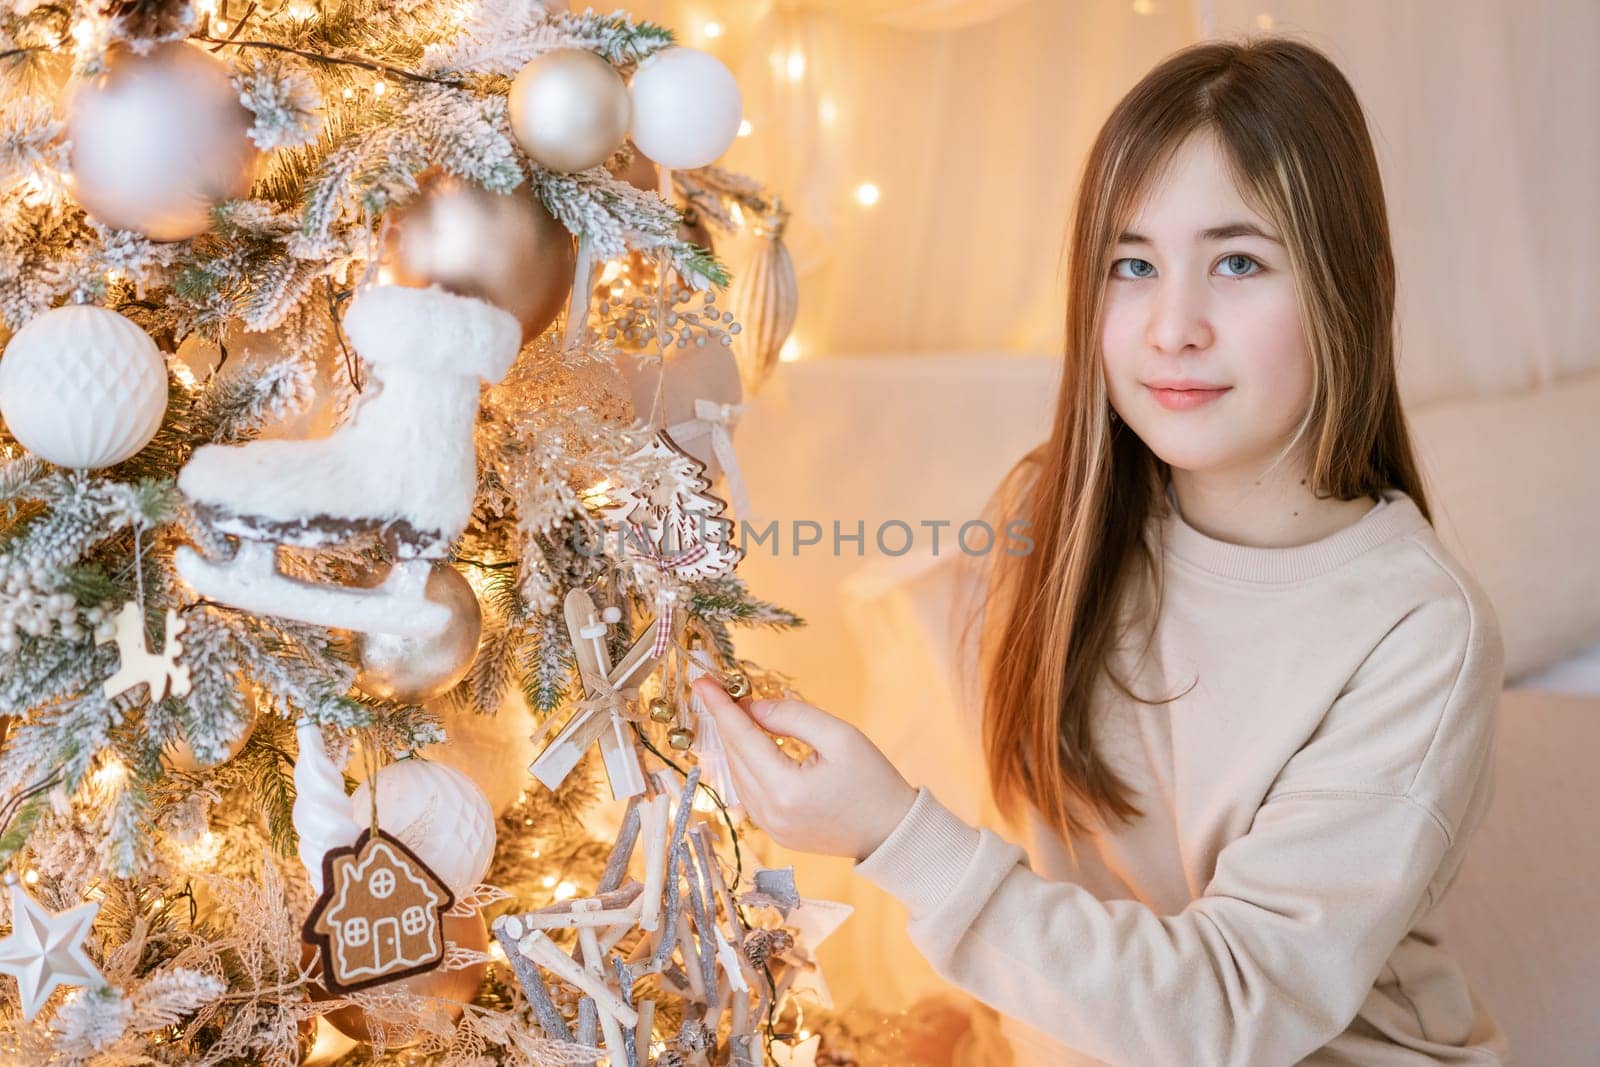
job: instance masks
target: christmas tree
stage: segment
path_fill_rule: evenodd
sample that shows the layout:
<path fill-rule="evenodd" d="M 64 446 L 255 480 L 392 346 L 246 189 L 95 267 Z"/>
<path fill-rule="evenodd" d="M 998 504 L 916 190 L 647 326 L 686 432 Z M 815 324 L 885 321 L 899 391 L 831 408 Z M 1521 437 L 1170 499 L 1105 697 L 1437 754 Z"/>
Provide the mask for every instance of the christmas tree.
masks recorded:
<path fill-rule="evenodd" d="M 788 868 L 764 868 L 688 683 L 713 672 L 736 694 L 793 693 L 789 678 L 737 657 L 735 626 L 793 627 L 802 621 L 746 589 L 724 499 L 742 500 L 726 431 L 739 397 L 728 270 L 711 245 L 748 222 L 763 237 L 762 292 L 738 301 L 761 343 L 738 351 L 753 389 L 792 319 L 779 204 L 756 182 L 715 166 L 740 126 L 740 94 L 726 67 L 650 22 L 507 0 L 15 1 L 0 12 L 0 414 L 6 424 L 0 473 L 0 862 L 7 873 L 0 978 L 0 1054 L 7 1063 L 812 1063 L 829 1014 L 812 951 L 849 908 L 802 897 Z"/>

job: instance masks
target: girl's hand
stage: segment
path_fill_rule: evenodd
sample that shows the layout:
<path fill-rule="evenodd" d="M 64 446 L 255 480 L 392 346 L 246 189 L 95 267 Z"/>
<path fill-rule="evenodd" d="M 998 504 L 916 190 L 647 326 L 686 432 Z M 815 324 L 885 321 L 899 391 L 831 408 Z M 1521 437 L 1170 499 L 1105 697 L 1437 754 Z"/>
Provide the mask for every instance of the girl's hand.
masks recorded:
<path fill-rule="evenodd" d="M 909 810 L 918 793 L 880 751 L 857 727 L 799 700 L 745 700 L 735 703 L 713 676 L 698 678 L 693 687 L 714 717 L 741 801 L 754 821 L 779 844 L 800 851 L 864 859 L 883 842 Z M 796 738 L 814 750 L 798 762 L 775 743 L 772 734 Z"/>

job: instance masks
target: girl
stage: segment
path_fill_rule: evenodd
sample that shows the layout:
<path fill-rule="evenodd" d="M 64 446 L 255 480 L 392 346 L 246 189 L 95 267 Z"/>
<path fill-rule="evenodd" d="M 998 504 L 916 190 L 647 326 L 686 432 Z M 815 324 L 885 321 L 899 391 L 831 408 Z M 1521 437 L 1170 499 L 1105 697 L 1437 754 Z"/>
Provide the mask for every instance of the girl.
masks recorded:
<path fill-rule="evenodd" d="M 750 816 L 784 846 L 855 858 L 855 870 L 908 905 L 912 941 L 942 974 L 1012 1019 L 1019 1061 L 1062 1066 L 1500 1064 L 1506 1042 L 1439 943 L 1432 915 L 1489 803 L 1491 740 L 1504 660 L 1498 623 L 1482 590 L 1436 540 L 1397 391 L 1393 334 L 1394 270 L 1378 168 L 1358 102 L 1342 74 L 1318 51 L 1286 38 L 1192 46 L 1157 66 L 1118 104 L 1091 148 L 1072 223 L 1064 374 L 1052 433 L 1006 480 L 1037 545 L 1029 555 L 995 554 L 983 619 L 984 739 L 989 783 L 1002 812 L 1026 815 L 1032 854 L 951 814 L 927 787 L 913 789 L 869 740 L 849 724 L 797 700 L 733 702 L 707 677 L 695 684 L 714 712 Z M 796 763 L 771 735 L 793 736 L 814 751 Z"/>

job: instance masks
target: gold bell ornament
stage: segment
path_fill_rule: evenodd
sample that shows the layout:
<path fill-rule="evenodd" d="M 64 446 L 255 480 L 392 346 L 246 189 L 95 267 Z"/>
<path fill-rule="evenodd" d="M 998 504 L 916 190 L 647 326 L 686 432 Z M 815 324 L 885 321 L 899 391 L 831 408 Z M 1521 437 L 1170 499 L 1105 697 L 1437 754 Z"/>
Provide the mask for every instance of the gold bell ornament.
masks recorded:
<path fill-rule="evenodd" d="M 735 670 L 727 672 L 724 676 L 724 686 L 732 699 L 737 700 L 743 699 L 751 694 L 752 690 L 749 678 L 744 672 Z"/>

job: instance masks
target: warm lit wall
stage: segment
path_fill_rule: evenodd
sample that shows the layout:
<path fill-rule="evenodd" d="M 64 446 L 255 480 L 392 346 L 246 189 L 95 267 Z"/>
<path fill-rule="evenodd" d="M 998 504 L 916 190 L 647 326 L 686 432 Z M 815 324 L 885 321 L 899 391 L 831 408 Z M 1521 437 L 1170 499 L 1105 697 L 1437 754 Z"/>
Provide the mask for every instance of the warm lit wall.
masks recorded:
<path fill-rule="evenodd" d="M 1591 250 L 1600 245 L 1600 124 L 1593 119 L 1600 88 L 1600 6 L 1587 1 L 1408 0 L 1405 4 L 1269 0 L 876 0 L 640 0 L 631 9 L 681 26 L 685 42 L 721 53 L 742 79 L 751 129 L 727 160 L 785 193 L 799 213 L 792 242 L 803 286 L 797 342 L 807 358 L 852 354 L 1055 350 L 1062 304 L 1058 271 L 1063 226 L 1078 168 L 1096 129 L 1115 100 L 1163 55 L 1210 32 L 1227 35 L 1269 28 L 1300 33 L 1329 52 L 1350 77 L 1367 107 L 1385 174 L 1401 278 L 1404 387 L 1413 402 L 1518 388 L 1600 366 L 1600 304 L 1590 298 L 1600 280 Z M 964 29 L 933 33 L 881 24 L 895 14 L 910 25 L 971 21 Z M 863 182 L 877 187 L 877 203 L 864 207 L 855 197 Z"/>

